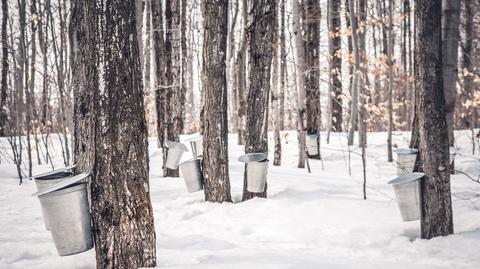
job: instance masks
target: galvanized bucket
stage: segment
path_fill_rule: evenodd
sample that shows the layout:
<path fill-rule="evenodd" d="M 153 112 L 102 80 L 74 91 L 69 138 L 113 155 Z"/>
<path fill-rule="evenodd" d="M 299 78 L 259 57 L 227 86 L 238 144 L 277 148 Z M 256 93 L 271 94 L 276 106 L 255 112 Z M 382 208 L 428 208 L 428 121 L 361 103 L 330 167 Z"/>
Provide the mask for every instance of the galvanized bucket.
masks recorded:
<path fill-rule="evenodd" d="M 260 193 L 264 191 L 267 177 L 269 160 L 267 159 L 267 155 L 264 153 L 249 153 L 251 154 L 246 154 L 240 157 L 239 161 L 246 163 L 247 171 L 247 191 L 255 193 Z"/>
<path fill-rule="evenodd" d="M 421 207 L 420 184 L 420 180 L 424 177 L 424 173 L 410 173 L 412 174 L 402 175 L 387 183 L 392 185 L 394 189 L 400 211 L 402 219 L 405 222 L 419 220 L 421 213 Z"/>
<path fill-rule="evenodd" d="M 166 164 L 165 164 L 167 168 L 173 169 L 177 169 L 182 156 L 184 152 L 187 152 L 188 150 L 184 144 L 178 142 L 168 141 L 166 143 L 168 148 Z"/>
<path fill-rule="evenodd" d="M 397 176 L 408 174 L 412 173 L 413 171 L 418 151 L 417 149 L 409 148 L 399 148 L 392 151 L 397 154 L 396 155 L 396 172 Z"/>
<path fill-rule="evenodd" d="M 203 156 L 203 141 L 201 140 L 198 140 L 194 141 L 190 141 L 190 143 L 192 150 L 193 156 L 194 158 L 198 158 Z"/>
<path fill-rule="evenodd" d="M 456 154 L 456 150 L 455 147 L 450 147 L 449 150 L 450 164 L 452 164 L 454 162 Z"/>
<path fill-rule="evenodd" d="M 44 210 L 44 214 L 49 221 L 49 226 L 57 251 L 60 256 L 64 256 L 76 254 L 93 248 L 93 241 L 91 224 L 85 179 L 88 176 L 85 172 L 79 175 L 67 178 L 57 184 L 52 186 L 41 192 L 36 193 Z"/>
<path fill-rule="evenodd" d="M 198 158 L 202 156 L 203 156 L 203 135 L 199 134 L 201 133 L 196 133 L 186 140 L 186 142 L 190 142 L 190 147 L 191 145 L 192 152 L 194 159 Z"/>
<path fill-rule="evenodd" d="M 306 145 L 307 151 L 310 156 L 318 155 L 319 154 L 318 147 L 317 138 L 318 140 L 318 135 L 316 134 L 311 134 L 306 136 Z"/>
<path fill-rule="evenodd" d="M 203 177 L 201 169 L 201 160 L 199 159 L 194 159 L 196 160 L 192 160 L 184 162 L 179 165 L 180 172 L 184 179 L 187 188 L 190 193 L 202 190 L 203 188 Z"/>
<path fill-rule="evenodd" d="M 59 171 L 57 170 L 49 172 L 51 173 L 42 174 L 38 176 L 34 176 L 35 185 L 36 185 L 38 193 L 39 192 L 41 192 L 45 190 L 54 185 L 55 185 L 69 177 L 73 176 L 73 172 L 66 172 L 65 170 L 69 171 L 67 170 L 69 169 L 61 169 L 64 171 Z M 44 219 L 45 225 L 46 230 L 50 230 L 49 225 L 49 221 L 45 213 L 45 210 L 42 206 L 42 214 Z"/>

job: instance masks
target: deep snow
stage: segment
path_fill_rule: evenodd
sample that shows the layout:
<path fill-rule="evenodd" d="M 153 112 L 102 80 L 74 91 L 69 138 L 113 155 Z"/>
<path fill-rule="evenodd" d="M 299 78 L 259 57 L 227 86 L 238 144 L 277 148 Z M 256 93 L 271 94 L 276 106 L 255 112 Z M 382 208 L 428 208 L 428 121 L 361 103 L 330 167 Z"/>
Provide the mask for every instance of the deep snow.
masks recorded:
<path fill-rule="evenodd" d="M 373 133 L 368 135 L 367 164 L 367 200 L 362 200 L 362 168 L 360 156 L 352 153 L 352 177 L 348 172 L 348 156 L 345 134 L 333 134 L 328 145 L 322 132 L 322 161 L 310 160 L 312 173 L 296 168 L 298 152 L 295 132 L 288 132 L 288 145 L 282 132 L 283 154 L 281 167 L 270 166 L 268 177 L 268 199 L 256 199 L 240 203 L 243 180 L 243 164 L 237 161 L 244 148 L 236 145 L 236 135 L 230 135 L 229 143 L 230 175 L 234 204 L 216 204 L 204 202 L 203 192 L 189 194 L 181 178 L 161 178 L 161 152 L 156 149 L 155 139 L 150 140 L 151 196 L 154 212 L 157 242 L 157 265 L 162 268 L 383 268 L 480 268 L 480 185 L 459 174 L 452 176 L 452 185 L 455 235 L 425 240 L 419 239 L 419 222 L 402 222 L 392 188 L 385 183 L 396 176 L 394 164 L 386 162 L 386 133 Z M 59 257 L 49 233 L 44 227 L 39 202 L 31 194 L 35 192 L 34 182 L 28 180 L 18 187 L 14 166 L 3 159 L 0 168 L 0 268 L 95 268 L 94 250 L 68 257 Z M 480 173 L 479 154 L 472 158 L 468 132 L 458 131 L 456 136 L 459 155 L 456 159 L 456 168 L 477 177 Z M 408 133 L 394 133 L 393 143 L 401 148 L 408 145 Z M 46 171 L 51 167 L 44 165 L 35 167 L 35 173 Z M 57 143 L 55 160 L 58 166 L 62 162 Z M 8 151 L 7 141 L 0 141 L 0 147 Z M 269 141 L 271 150 L 273 141 L 270 133 Z"/>

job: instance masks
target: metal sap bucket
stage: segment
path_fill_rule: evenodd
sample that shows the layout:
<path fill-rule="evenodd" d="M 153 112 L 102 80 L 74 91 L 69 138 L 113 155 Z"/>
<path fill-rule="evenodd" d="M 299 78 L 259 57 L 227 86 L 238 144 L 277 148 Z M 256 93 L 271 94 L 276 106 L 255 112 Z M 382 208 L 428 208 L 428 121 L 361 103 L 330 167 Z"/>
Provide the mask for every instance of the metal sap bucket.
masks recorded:
<path fill-rule="evenodd" d="M 194 159 L 196 160 L 192 160 L 184 162 L 179 165 L 180 172 L 184 179 L 187 188 L 190 193 L 202 190 L 203 188 L 203 175 L 201 169 L 201 160 L 199 159 Z"/>
<path fill-rule="evenodd" d="M 269 162 L 265 153 L 251 153 L 243 155 L 239 159 L 239 161 L 246 163 L 247 173 L 247 191 L 255 193 L 262 193 L 265 189 L 265 185 L 267 177 L 268 167 Z"/>
<path fill-rule="evenodd" d="M 66 178 L 62 181 L 42 191 L 35 194 L 39 199 L 45 215 L 49 222 L 50 231 L 58 253 L 61 256 L 73 255 L 90 249 L 94 247 L 92 232 L 90 215 L 87 194 L 87 189 L 85 180 L 88 174 L 84 173 L 75 176 Z"/>
<path fill-rule="evenodd" d="M 198 158 L 203 156 L 203 135 L 202 135 L 198 133 L 194 135 L 185 141 L 190 142 L 190 147 L 191 145 L 192 152 L 194 159 Z"/>
<path fill-rule="evenodd" d="M 449 153 L 450 161 L 450 165 L 454 162 L 456 154 L 456 150 L 455 147 L 451 147 L 453 146 L 449 147 Z"/>
<path fill-rule="evenodd" d="M 167 168 L 173 169 L 177 169 L 181 158 L 184 152 L 187 152 L 188 150 L 184 144 L 178 142 L 168 141 L 166 143 L 168 148 L 166 164 L 165 164 Z"/>
<path fill-rule="evenodd" d="M 41 192 L 69 177 L 73 176 L 73 172 L 69 171 L 76 167 L 74 165 L 59 169 L 33 176 L 38 193 Z M 50 230 L 49 225 L 49 221 L 46 215 L 43 206 L 42 208 L 42 214 L 44 219 L 45 225 L 46 230 Z"/>
<path fill-rule="evenodd" d="M 414 221 L 420 219 L 421 206 L 420 181 L 425 175 L 422 173 L 410 173 L 412 174 L 402 175 L 387 183 L 392 185 L 394 189 L 400 211 L 403 222 Z"/>
<path fill-rule="evenodd" d="M 417 149 L 409 148 L 399 148 L 392 151 L 397 154 L 396 155 L 396 172 L 397 176 L 399 176 L 412 173 L 413 171 L 418 151 Z"/>
<path fill-rule="evenodd" d="M 317 138 L 318 140 L 318 135 L 316 134 L 311 134 L 306 136 L 306 145 L 307 151 L 310 156 L 318 155 L 319 154 L 318 147 Z"/>

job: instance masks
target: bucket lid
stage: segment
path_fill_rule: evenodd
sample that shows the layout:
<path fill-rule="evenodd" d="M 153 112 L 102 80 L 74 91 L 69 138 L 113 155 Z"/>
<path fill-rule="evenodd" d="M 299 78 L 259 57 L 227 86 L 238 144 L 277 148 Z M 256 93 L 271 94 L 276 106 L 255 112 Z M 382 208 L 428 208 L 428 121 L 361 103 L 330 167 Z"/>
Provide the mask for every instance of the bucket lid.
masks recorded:
<path fill-rule="evenodd" d="M 69 170 L 74 168 L 77 166 L 75 164 L 65 167 L 50 171 L 33 176 L 27 179 L 34 179 L 36 178 L 48 176 L 53 174 Z"/>
<path fill-rule="evenodd" d="M 166 143 L 167 147 L 171 149 L 178 149 L 183 151 L 186 152 L 188 151 L 188 148 L 183 144 L 179 142 L 176 142 L 167 140 Z"/>
<path fill-rule="evenodd" d="M 188 138 L 183 141 L 188 142 L 195 142 L 203 140 L 203 135 L 197 132 L 198 133 L 191 134 L 193 135 L 188 136 Z"/>
<path fill-rule="evenodd" d="M 58 190 L 76 183 L 86 178 L 89 174 L 87 173 L 82 173 L 80 174 L 72 177 L 68 177 L 64 180 L 40 192 L 35 192 L 37 193 L 32 194 L 32 196 L 39 196 Z"/>
<path fill-rule="evenodd" d="M 401 184 L 409 183 L 422 178 L 424 177 L 424 173 L 415 172 L 415 173 L 408 174 L 400 176 L 388 182 L 388 184 L 396 185 Z"/>
<path fill-rule="evenodd" d="M 397 148 L 392 151 L 399 155 L 415 154 L 418 153 L 418 149 L 412 148 Z"/>
<path fill-rule="evenodd" d="M 241 162 L 245 163 L 254 162 L 258 162 L 266 159 L 267 158 L 267 154 L 263 153 L 250 153 L 240 156 L 238 160 Z"/>

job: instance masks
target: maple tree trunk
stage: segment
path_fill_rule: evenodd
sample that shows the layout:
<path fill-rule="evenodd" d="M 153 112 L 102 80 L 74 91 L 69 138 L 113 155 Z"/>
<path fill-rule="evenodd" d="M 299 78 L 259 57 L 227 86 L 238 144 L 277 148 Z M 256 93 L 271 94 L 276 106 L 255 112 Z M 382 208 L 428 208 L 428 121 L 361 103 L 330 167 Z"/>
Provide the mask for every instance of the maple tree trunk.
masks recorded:
<path fill-rule="evenodd" d="M 101 5 L 94 1 L 84 1 L 76 0 L 72 5 L 72 17 L 70 28 L 73 58 L 72 66 L 73 86 L 75 95 L 74 110 L 74 152 L 78 171 L 90 173 L 89 185 L 97 268 L 128 268 L 151 267 L 156 265 L 155 232 L 149 189 L 149 167 L 147 129 L 144 111 L 143 88 L 140 61 L 140 50 L 137 38 L 135 7 L 135 0 L 105 2 Z M 103 22 L 101 30 L 98 26 L 99 21 Z M 103 91 L 99 90 L 99 85 L 103 85 Z"/>
<path fill-rule="evenodd" d="M 248 74 L 249 86 L 247 98 L 246 132 L 245 149 L 245 153 L 268 153 L 268 139 L 267 135 L 268 119 L 268 100 L 270 89 L 270 80 L 271 64 L 274 53 L 276 10 L 275 0 L 260 0 L 256 1 L 248 1 L 248 8 L 249 12 L 248 21 L 250 26 L 247 33 L 248 37 L 249 69 Z M 259 193 L 252 193 L 247 190 L 246 169 L 245 167 L 243 195 L 243 201 L 256 197 L 267 197 L 267 183 L 263 192 Z"/>
<path fill-rule="evenodd" d="M 203 143 L 204 147 L 203 162 L 203 168 L 205 200 L 212 202 L 231 202 L 228 162 L 228 132 L 227 97 L 226 60 L 228 22 L 228 1 L 207 0 L 203 1 L 204 31 L 203 54 L 203 68 L 202 72 L 204 92 L 204 114 L 203 118 L 204 124 Z"/>
<path fill-rule="evenodd" d="M 453 222 L 451 198 L 448 132 L 445 116 L 445 102 L 443 86 L 442 65 L 442 39 L 441 18 L 442 8 L 441 1 L 431 0 L 415 0 L 415 23 L 416 27 L 414 73 L 416 93 L 416 113 L 418 120 L 420 155 L 425 176 L 421 185 L 422 206 L 421 223 L 421 237 L 427 239 L 437 236 L 444 236 L 453 233 Z"/>

